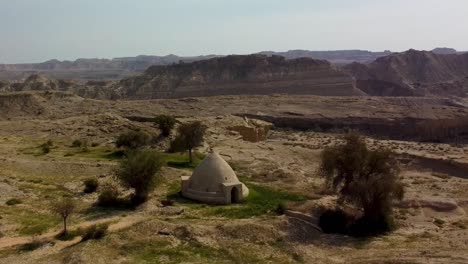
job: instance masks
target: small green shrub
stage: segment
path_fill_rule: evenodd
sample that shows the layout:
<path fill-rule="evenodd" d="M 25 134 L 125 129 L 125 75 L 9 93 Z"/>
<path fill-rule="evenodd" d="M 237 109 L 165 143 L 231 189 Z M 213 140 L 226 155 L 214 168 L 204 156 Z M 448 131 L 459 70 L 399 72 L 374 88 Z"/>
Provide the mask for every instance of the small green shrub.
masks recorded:
<path fill-rule="evenodd" d="M 102 238 L 107 234 L 108 228 L 108 224 L 100 224 L 96 225 L 93 225 L 88 227 L 81 231 L 82 233 L 82 241 L 93 240 L 97 240 Z"/>
<path fill-rule="evenodd" d="M 51 148 L 50 145 L 47 144 L 47 143 L 43 143 L 45 144 L 40 145 L 40 148 L 43 154 L 47 154 L 49 153 Z"/>
<path fill-rule="evenodd" d="M 166 115 L 160 115 L 156 117 L 155 118 L 155 124 L 158 125 L 158 126 L 162 133 L 162 135 L 166 137 L 169 136 L 176 123 L 176 119 L 174 117 Z"/>
<path fill-rule="evenodd" d="M 114 160 L 117 159 L 121 159 L 127 155 L 126 151 L 122 150 L 118 150 L 111 152 L 107 154 L 105 154 L 105 157 L 108 159 Z"/>
<path fill-rule="evenodd" d="M 23 245 L 18 248 L 22 251 L 33 251 L 44 246 L 49 243 L 51 242 L 45 239 L 41 239 L 36 236 L 33 236 L 30 242 Z"/>
<path fill-rule="evenodd" d="M 118 148 L 122 147 L 130 149 L 137 149 L 143 147 L 147 145 L 151 142 L 151 136 L 148 134 L 142 131 L 130 131 L 120 134 L 116 141 L 116 145 Z"/>
<path fill-rule="evenodd" d="M 85 140 L 83 140 L 80 148 L 80 152 L 89 152 L 88 142 Z"/>
<path fill-rule="evenodd" d="M 433 220 L 434 224 L 441 228 L 445 223 L 445 221 L 441 219 L 437 218 Z"/>
<path fill-rule="evenodd" d="M 117 179 L 126 187 L 134 190 L 134 194 L 131 201 L 136 205 L 146 201 L 150 193 L 154 188 L 158 182 L 157 172 L 159 172 L 163 163 L 161 156 L 156 152 L 149 150 L 145 150 L 141 151 L 136 151 L 130 152 L 126 159 L 122 160 L 119 168 L 116 172 Z"/>
<path fill-rule="evenodd" d="M 163 207 L 172 206 L 174 205 L 174 201 L 169 199 L 164 199 L 166 200 L 161 200 L 160 202 Z"/>
<path fill-rule="evenodd" d="M 6 201 L 6 205 L 11 206 L 18 205 L 16 204 L 21 204 L 22 202 L 23 201 L 17 198 L 12 198 Z"/>
<path fill-rule="evenodd" d="M 459 221 L 452 224 L 453 225 L 461 229 L 468 229 L 468 221 Z"/>
<path fill-rule="evenodd" d="M 81 230 L 72 230 L 74 231 L 69 231 L 66 233 L 61 232 L 56 235 L 55 238 L 58 240 L 64 241 L 68 241 L 72 240 L 77 236 L 81 234 L 80 231 Z"/>
<path fill-rule="evenodd" d="M 81 147 L 83 143 L 81 140 L 77 139 L 73 141 L 71 146 L 75 148 Z"/>
<path fill-rule="evenodd" d="M 275 210 L 278 215 L 281 215 L 285 214 L 286 210 L 287 210 L 287 206 L 284 202 L 280 202 L 277 207 L 276 210 Z"/>
<path fill-rule="evenodd" d="M 115 183 L 111 182 L 108 182 L 102 185 L 101 185 L 97 203 L 99 206 L 106 207 L 115 207 L 120 205 L 120 201 L 119 199 L 120 193 L 118 187 Z"/>
<path fill-rule="evenodd" d="M 97 179 L 95 178 L 88 178 L 83 181 L 85 187 L 83 192 L 86 193 L 92 193 L 96 191 L 98 187 L 99 184 Z"/>

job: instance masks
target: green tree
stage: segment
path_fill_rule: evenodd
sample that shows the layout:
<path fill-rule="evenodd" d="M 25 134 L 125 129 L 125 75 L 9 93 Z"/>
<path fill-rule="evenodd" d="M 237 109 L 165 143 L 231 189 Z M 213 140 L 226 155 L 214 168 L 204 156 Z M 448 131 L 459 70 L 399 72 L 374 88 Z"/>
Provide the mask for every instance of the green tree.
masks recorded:
<path fill-rule="evenodd" d="M 178 127 L 178 135 L 171 144 L 170 150 L 175 152 L 178 151 L 188 151 L 189 155 L 189 160 L 191 164 L 193 161 L 192 153 L 193 149 L 199 146 L 203 143 L 204 133 L 205 135 L 206 127 L 199 121 L 183 124 Z"/>
<path fill-rule="evenodd" d="M 51 208 L 52 212 L 53 212 L 61 217 L 63 221 L 63 230 L 62 235 L 66 235 L 67 233 L 67 221 L 70 216 L 74 213 L 77 207 L 76 203 L 73 199 L 69 198 L 62 198 L 52 203 Z"/>
<path fill-rule="evenodd" d="M 157 182 L 156 174 L 159 172 L 162 166 L 162 159 L 156 152 L 147 150 L 130 152 L 125 159 L 122 160 L 116 174 L 117 178 L 125 187 L 134 189 L 134 195 L 132 201 L 136 204 L 146 201 L 150 193 L 154 188 Z"/>
<path fill-rule="evenodd" d="M 404 187 L 400 180 L 398 165 L 391 151 L 385 149 L 369 150 L 363 138 L 356 134 L 349 134 L 345 136 L 345 143 L 337 146 L 325 148 L 321 155 L 320 173 L 326 180 L 328 186 L 333 190 L 338 192 L 340 202 L 348 202 L 362 209 L 364 220 L 374 223 L 388 222 L 392 211 L 392 200 L 402 200 L 404 193 Z"/>
<path fill-rule="evenodd" d="M 176 119 L 174 117 L 166 115 L 157 115 L 159 116 L 155 117 L 155 124 L 158 125 L 158 126 L 162 133 L 162 135 L 166 137 L 169 136 L 176 123 Z"/>
<path fill-rule="evenodd" d="M 116 145 L 118 148 L 123 147 L 134 150 L 145 146 L 149 144 L 151 140 L 151 136 L 148 134 L 142 131 L 129 131 L 124 133 L 120 134 L 116 141 Z"/>

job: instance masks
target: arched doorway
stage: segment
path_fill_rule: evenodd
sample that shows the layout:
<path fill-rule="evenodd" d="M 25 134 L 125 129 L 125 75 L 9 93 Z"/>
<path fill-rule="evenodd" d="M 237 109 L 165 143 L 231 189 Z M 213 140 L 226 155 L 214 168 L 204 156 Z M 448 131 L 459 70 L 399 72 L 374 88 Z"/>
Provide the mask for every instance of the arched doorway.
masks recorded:
<path fill-rule="evenodd" d="M 239 203 L 240 199 L 239 198 L 239 192 L 238 188 L 234 187 L 231 190 L 231 203 Z"/>

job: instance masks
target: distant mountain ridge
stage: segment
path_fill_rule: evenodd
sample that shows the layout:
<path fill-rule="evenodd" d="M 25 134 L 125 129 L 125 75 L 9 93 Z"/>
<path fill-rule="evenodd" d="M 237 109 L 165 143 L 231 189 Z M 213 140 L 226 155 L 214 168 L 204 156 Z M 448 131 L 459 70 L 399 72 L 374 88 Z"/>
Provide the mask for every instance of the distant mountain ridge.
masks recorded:
<path fill-rule="evenodd" d="M 296 50 L 289 50 L 291 51 L 281 52 L 266 51 L 260 52 L 260 54 L 269 55 L 276 55 L 285 57 L 287 59 L 294 59 L 304 57 L 317 59 L 330 61 L 331 63 L 340 64 L 345 64 L 354 62 L 367 63 L 371 62 L 380 57 L 386 56 L 392 54 L 392 52 L 387 50 L 382 52 L 374 52 L 363 50 L 344 50 L 322 51 Z"/>
<path fill-rule="evenodd" d="M 12 64 L 0 64 L 0 80 L 22 80 L 33 74 L 38 74 L 53 78 L 64 79 L 75 79 L 84 81 L 91 80 L 117 80 L 142 73 L 151 66 L 156 65 L 169 65 L 181 62 L 189 63 L 195 61 L 210 59 L 218 57 L 224 57 L 224 55 L 180 56 L 171 54 L 166 56 L 150 56 L 142 55 L 134 57 L 125 57 L 110 59 L 78 59 L 74 61 L 67 61 L 51 60 L 40 63 Z M 284 52 L 264 51 L 256 54 L 269 55 L 267 56 L 276 55 L 285 57 L 286 59 L 309 58 L 321 60 L 325 60 L 338 65 L 342 65 L 356 62 L 368 64 L 380 57 L 391 55 L 392 51 L 375 52 L 360 50 L 313 51 L 305 50 L 291 50 Z M 457 52 L 456 50 L 448 48 L 436 48 L 432 52 L 447 54 Z"/>
<path fill-rule="evenodd" d="M 258 55 L 234 55 L 206 60 L 165 66 L 153 66 L 149 68 L 141 75 L 125 79 L 119 82 L 117 90 L 122 91 L 124 98 L 136 99 L 147 98 L 172 98 L 206 96 L 248 94 L 272 94 L 276 93 L 289 94 L 340 95 L 358 95 L 363 94 L 355 88 L 350 77 L 327 61 L 304 58 L 289 60 L 279 56 Z"/>
<path fill-rule="evenodd" d="M 38 75 L 32 75 L 22 82 L 8 82 L 0 83 L 0 91 L 9 92 L 36 90 L 48 90 L 69 91 L 81 96 L 100 99 L 150 99 L 213 96 L 219 95 L 294 94 L 331 95 L 338 96 L 365 95 L 355 88 L 351 77 L 327 61 L 304 58 L 289 60 L 279 56 L 258 55 L 234 55 L 186 63 L 152 66 L 142 74 L 117 81 L 90 81 L 83 83 L 48 78 Z"/>
<path fill-rule="evenodd" d="M 142 73 L 119 80 L 67 80 L 34 74 L 21 81 L 0 81 L 0 91 L 7 92 L 38 90 L 51 90 L 68 91 L 84 97 L 99 99 L 150 99 L 192 97 L 223 95 L 288 94 L 303 94 L 329 96 L 347 96 L 360 95 L 383 96 L 449 96 L 468 97 L 468 53 L 455 52 L 449 49 L 441 49 L 433 51 L 421 51 L 411 50 L 380 57 L 370 63 L 353 62 L 344 66 L 339 66 L 328 61 L 301 57 L 287 60 L 284 56 L 258 54 L 250 55 L 233 55 L 193 61 L 151 66 Z M 148 61 L 147 57 L 114 59 L 123 63 L 132 63 L 141 59 Z M 87 65 L 83 60 L 76 65 Z M 176 59 L 173 57 L 166 60 L 168 62 Z"/>
<path fill-rule="evenodd" d="M 445 96 L 450 95 L 466 97 L 468 90 L 468 53 L 437 53 L 426 51 L 409 50 L 405 52 L 393 54 L 389 56 L 379 58 L 370 64 L 353 63 L 346 66 L 343 69 L 353 76 L 356 82 L 357 87 L 369 95 L 386 96 L 417 96 L 440 95 Z"/>
<path fill-rule="evenodd" d="M 68 61 L 50 60 L 42 63 L 20 64 L 0 64 L 0 79 L 13 80 L 23 79 L 32 74 L 39 74 L 54 78 L 69 79 L 94 80 L 115 80 L 141 73 L 151 66 L 156 65 L 168 65 L 182 62 L 189 62 L 217 57 L 216 55 L 212 55 L 189 57 L 180 57 L 172 54 L 165 56 L 148 56 L 142 55 L 134 57 L 125 57 L 110 59 L 78 59 L 74 61 Z"/>

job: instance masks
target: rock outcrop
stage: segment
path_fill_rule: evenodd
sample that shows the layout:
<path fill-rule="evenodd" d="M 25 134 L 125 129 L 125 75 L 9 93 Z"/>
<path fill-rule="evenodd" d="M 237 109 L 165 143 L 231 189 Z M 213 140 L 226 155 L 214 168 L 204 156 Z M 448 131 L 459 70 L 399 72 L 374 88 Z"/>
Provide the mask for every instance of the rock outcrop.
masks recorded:
<path fill-rule="evenodd" d="M 370 95 L 401 96 L 425 96 L 436 95 L 447 96 L 451 95 L 465 97 L 468 91 L 468 53 L 460 54 L 438 54 L 431 52 L 423 51 L 409 50 L 409 51 L 380 58 L 373 62 L 367 65 L 354 63 L 343 68 L 354 77 L 358 88 Z"/>
<path fill-rule="evenodd" d="M 59 78 L 88 80 L 93 79 L 116 80 L 143 72 L 149 67 L 153 65 L 170 65 L 182 61 L 189 62 L 217 57 L 214 55 L 187 57 L 180 57 L 175 55 L 159 56 L 145 56 L 116 58 L 112 59 L 78 59 L 74 61 L 68 61 L 50 60 L 42 63 L 8 64 L 0 64 L 0 79 L 6 79 L 17 80 L 22 79 L 32 74 L 37 74 L 44 75 L 50 78 Z"/>
<path fill-rule="evenodd" d="M 252 55 L 245 56 L 230 56 L 189 63 L 182 63 L 169 66 L 152 66 L 142 75 L 122 80 L 118 85 L 118 89 L 123 91 L 123 98 L 138 99 L 191 97 L 206 96 L 250 94 L 305 94 L 342 96 L 363 94 L 359 90 L 355 89 L 352 80 L 348 75 L 332 66 L 329 62 L 305 58 L 290 60 L 278 56 Z"/>
<path fill-rule="evenodd" d="M 71 92 L 82 97 L 98 99 L 113 99 L 120 98 L 120 96 L 113 86 L 113 82 L 109 81 L 89 81 L 84 84 L 73 81 L 49 78 L 42 75 L 33 74 L 31 75 L 23 81 L 9 82 L 0 82 L 0 92 L 12 92 L 35 91 L 58 91 Z"/>
<path fill-rule="evenodd" d="M 260 52 L 260 54 L 269 55 L 276 55 L 284 57 L 287 59 L 306 58 L 311 58 L 315 59 L 326 60 L 336 64 L 345 64 L 354 62 L 365 63 L 369 63 L 380 57 L 386 56 L 392 54 L 392 52 L 387 50 L 382 52 L 375 52 L 364 50 L 339 50 L 321 51 L 299 50 L 288 50 L 290 51 L 282 52 L 266 51 Z"/>
<path fill-rule="evenodd" d="M 241 135 L 243 140 L 253 142 L 266 141 L 269 132 L 273 126 L 272 124 L 264 121 L 259 120 L 251 119 L 244 117 L 242 124 L 236 124 L 232 126 L 228 127 L 229 130 L 237 132 Z"/>

